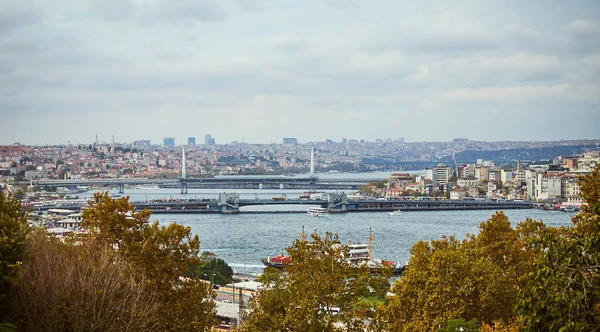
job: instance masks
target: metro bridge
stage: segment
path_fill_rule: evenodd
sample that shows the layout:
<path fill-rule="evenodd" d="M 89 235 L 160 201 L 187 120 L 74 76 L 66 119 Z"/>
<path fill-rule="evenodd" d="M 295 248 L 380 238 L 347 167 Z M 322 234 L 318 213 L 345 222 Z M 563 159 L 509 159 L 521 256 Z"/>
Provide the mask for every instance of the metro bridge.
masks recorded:
<path fill-rule="evenodd" d="M 314 153 L 311 149 L 310 174 L 302 176 L 279 176 L 267 175 L 253 176 L 249 175 L 221 176 L 210 178 L 186 178 L 186 164 L 185 149 L 182 149 L 181 177 L 177 179 L 152 179 L 118 178 L 63 180 L 42 180 L 32 181 L 31 184 L 43 187 L 74 187 L 79 185 L 92 186 L 113 186 L 118 187 L 120 195 L 124 193 L 126 185 L 158 185 L 164 188 L 181 188 L 181 194 L 188 193 L 188 188 L 217 189 L 293 189 L 318 190 L 355 190 L 370 182 L 380 181 L 383 179 L 366 174 L 360 178 L 319 179 L 314 170 Z"/>
<path fill-rule="evenodd" d="M 125 186 L 146 185 L 157 185 L 162 188 L 181 188 L 181 193 L 186 194 L 189 188 L 216 189 L 291 189 L 314 190 L 357 190 L 363 185 L 375 180 L 372 178 L 360 178 L 320 179 L 317 177 L 305 177 L 253 176 L 230 176 L 226 177 L 200 178 L 158 179 L 144 179 L 122 178 L 100 179 L 52 180 L 33 180 L 30 184 L 47 188 L 84 186 L 110 186 L 117 187 L 122 195 L 125 191 Z"/>

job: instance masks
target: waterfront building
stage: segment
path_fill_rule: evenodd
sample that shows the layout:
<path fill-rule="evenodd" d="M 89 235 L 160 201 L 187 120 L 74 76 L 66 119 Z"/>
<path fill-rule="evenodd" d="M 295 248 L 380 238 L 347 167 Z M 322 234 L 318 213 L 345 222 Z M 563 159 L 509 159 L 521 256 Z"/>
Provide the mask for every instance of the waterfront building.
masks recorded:
<path fill-rule="evenodd" d="M 411 176 L 407 173 L 392 173 L 389 178 L 390 184 L 392 187 L 403 188 L 405 183 L 411 182 L 413 181 Z"/>
<path fill-rule="evenodd" d="M 461 188 L 457 188 L 450 191 L 450 199 L 453 200 L 460 200 L 465 197 L 467 192 L 466 190 Z"/>
<path fill-rule="evenodd" d="M 471 187 L 477 186 L 479 182 L 477 178 L 473 177 L 461 177 L 457 179 L 457 186 L 462 188 Z"/>

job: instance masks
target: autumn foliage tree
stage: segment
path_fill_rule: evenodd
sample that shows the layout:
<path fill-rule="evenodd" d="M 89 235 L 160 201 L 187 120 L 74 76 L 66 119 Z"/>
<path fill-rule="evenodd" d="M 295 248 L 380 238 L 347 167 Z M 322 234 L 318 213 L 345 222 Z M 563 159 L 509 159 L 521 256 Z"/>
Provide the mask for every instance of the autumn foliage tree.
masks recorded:
<path fill-rule="evenodd" d="M 459 240 L 452 236 L 428 242 L 419 241 L 412 248 L 409 268 L 393 286 L 393 296 L 385 310 L 387 329 L 394 331 L 433 331 L 444 326 L 446 322 L 455 319 L 476 320 L 487 324 L 512 322 L 516 315 L 515 308 L 518 297 L 518 291 L 523 287 L 526 277 L 530 271 L 545 226 L 540 222 L 528 219 L 512 228 L 507 216 L 503 212 L 498 212 L 487 221 L 482 223 L 478 235 L 469 235 L 465 240 Z"/>
<path fill-rule="evenodd" d="M 297 240 L 287 250 L 291 260 L 282 270 L 267 268 L 259 280 L 266 286 L 259 291 L 255 299 L 251 316 L 245 323 L 245 330 L 250 331 L 316 331 L 363 330 L 366 307 L 362 305 L 361 299 L 373 290 L 381 295 L 385 293 L 389 286 L 384 275 L 372 275 L 367 266 L 358 266 L 344 258 L 348 256 L 348 247 L 340 244 L 337 235 L 328 233 L 322 238 L 315 232 L 311 237 L 312 241 Z"/>
<path fill-rule="evenodd" d="M 133 270 L 144 276 L 148 284 L 154 288 L 160 300 L 157 314 L 160 329 L 166 331 L 190 331 L 207 330 L 216 323 L 215 303 L 211 301 L 213 294 L 208 284 L 196 277 L 192 270 L 203 262 L 199 258 L 200 242 L 198 236 L 191 236 L 191 229 L 175 223 L 163 227 L 157 222 L 149 223 L 150 211 L 136 212 L 126 197 L 116 200 L 109 197 L 107 193 L 96 193 L 90 207 L 83 212 L 84 226 L 90 231 L 90 235 L 94 240 L 116 249 L 131 266 Z"/>
<path fill-rule="evenodd" d="M 159 297 L 153 287 L 147 283 L 144 277 L 132 271 L 130 265 L 113 249 L 91 241 L 72 243 L 50 236 L 44 231 L 33 232 L 28 240 L 26 254 L 20 270 L 13 303 L 19 313 L 18 328 L 27 331 L 161 331 L 156 315 L 158 311 Z"/>
<path fill-rule="evenodd" d="M 600 331 L 600 165 L 593 172 L 580 178 L 581 194 L 585 202 L 580 213 L 572 218 L 572 227 L 546 233 L 543 239 L 543 248 L 539 253 L 532 270 L 528 276 L 525 288 L 521 290 L 518 310 L 524 321 L 524 331 Z"/>

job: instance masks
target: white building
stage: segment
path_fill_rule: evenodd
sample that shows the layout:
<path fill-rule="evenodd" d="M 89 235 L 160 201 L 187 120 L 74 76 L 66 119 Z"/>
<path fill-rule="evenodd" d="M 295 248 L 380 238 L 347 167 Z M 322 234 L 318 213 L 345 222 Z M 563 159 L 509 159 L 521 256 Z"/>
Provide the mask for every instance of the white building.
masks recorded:
<path fill-rule="evenodd" d="M 453 200 L 460 200 L 465 197 L 466 197 L 466 190 L 464 189 L 454 189 L 450 191 L 450 199 Z"/>
<path fill-rule="evenodd" d="M 452 171 L 448 166 L 444 165 L 438 165 L 435 169 L 436 177 L 437 179 L 437 183 L 442 184 L 448 184 Z"/>

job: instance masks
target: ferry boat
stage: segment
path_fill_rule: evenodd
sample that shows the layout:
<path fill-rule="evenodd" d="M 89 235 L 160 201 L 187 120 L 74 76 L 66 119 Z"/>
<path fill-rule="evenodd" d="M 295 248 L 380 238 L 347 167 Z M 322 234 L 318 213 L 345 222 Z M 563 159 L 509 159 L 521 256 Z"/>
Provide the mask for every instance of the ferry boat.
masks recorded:
<path fill-rule="evenodd" d="M 402 216 L 402 211 L 400 210 L 395 210 L 397 211 L 389 212 L 388 211 L 388 215 L 393 216 Z"/>
<path fill-rule="evenodd" d="M 326 208 L 318 207 L 312 207 L 314 208 L 310 208 L 307 210 L 307 214 L 313 216 L 324 216 L 328 214 L 328 210 Z"/>
<path fill-rule="evenodd" d="M 397 263 L 390 261 L 372 258 L 372 252 L 371 252 L 373 236 L 370 230 L 369 244 L 359 243 L 361 244 L 348 244 L 348 255 L 347 260 L 354 263 L 358 266 L 362 266 L 366 265 L 373 274 L 379 272 L 381 267 L 387 267 L 392 269 L 392 273 L 397 276 L 401 275 L 407 267 L 401 265 L 399 262 Z M 287 264 L 291 263 L 291 258 L 284 254 L 273 257 L 261 258 L 261 262 L 267 267 L 271 267 L 281 269 Z M 304 239 L 304 230 L 301 237 Z"/>

